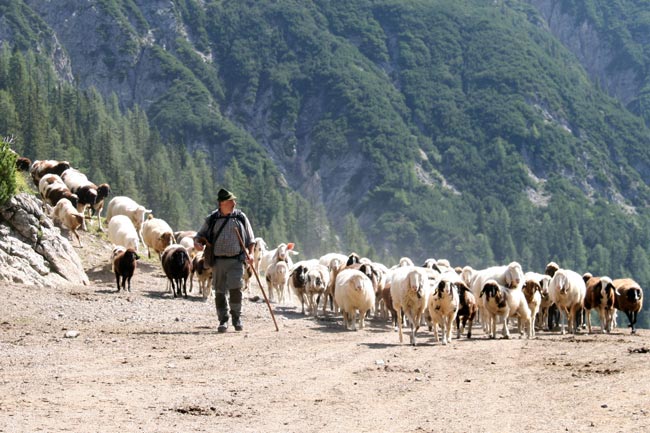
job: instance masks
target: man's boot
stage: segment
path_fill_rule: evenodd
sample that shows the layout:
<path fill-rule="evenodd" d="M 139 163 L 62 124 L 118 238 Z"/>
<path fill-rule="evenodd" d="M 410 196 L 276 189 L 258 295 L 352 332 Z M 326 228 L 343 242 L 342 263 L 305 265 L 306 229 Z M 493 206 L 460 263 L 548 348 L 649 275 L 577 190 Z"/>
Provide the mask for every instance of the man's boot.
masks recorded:
<path fill-rule="evenodd" d="M 219 319 L 219 324 L 216 330 L 220 333 L 223 333 L 227 331 L 229 318 L 228 312 L 228 308 L 225 294 L 221 293 L 215 293 L 215 301 L 218 319 Z"/>
<path fill-rule="evenodd" d="M 237 289 L 231 289 L 230 292 L 230 312 L 232 316 L 232 322 L 234 327 L 236 331 L 243 331 L 243 325 L 241 321 L 241 310 L 242 294 L 241 290 Z"/>

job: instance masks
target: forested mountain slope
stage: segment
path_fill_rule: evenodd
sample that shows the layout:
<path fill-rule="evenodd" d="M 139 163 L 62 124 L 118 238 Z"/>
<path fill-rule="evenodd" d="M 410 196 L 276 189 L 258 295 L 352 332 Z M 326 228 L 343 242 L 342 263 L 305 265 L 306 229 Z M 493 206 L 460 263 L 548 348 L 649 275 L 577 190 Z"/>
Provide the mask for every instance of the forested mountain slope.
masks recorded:
<path fill-rule="evenodd" d="M 128 188 L 140 189 L 145 165 L 134 171 L 131 160 L 151 162 L 153 142 L 166 152 L 176 179 L 160 211 L 174 223 L 198 224 L 207 205 L 189 215 L 190 204 L 209 197 L 214 184 L 231 185 L 243 199 L 242 206 L 271 244 L 291 237 L 308 257 L 336 248 L 346 253 L 352 250 L 389 262 L 406 255 L 420 261 L 428 257 L 445 257 L 454 264 L 480 267 L 518 259 L 526 269 L 539 270 L 551 259 L 580 272 L 631 276 L 650 284 L 648 203 L 650 199 L 650 134 L 642 119 L 591 79 L 574 54 L 553 35 L 544 16 L 529 2 L 353 0 L 275 1 L 163 1 L 121 0 L 49 2 L 29 0 L 0 2 L 0 39 L 6 48 L 45 54 L 54 64 L 58 78 L 80 93 L 98 91 L 112 116 L 139 116 L 152 130 L 147 147 L 136 137 L 124 147 L 149 149 L 140 157 L 122 161 L 132 179 Z M 59 135 L 59 140 L 36 140 L 15 90 L 3 79 L 0 89 L 8 93 L 2 109 L 17 112 L 15 128 L 3 127 L 0 134 L 18 133 L 27 156 L 45 158 L 64 145 L 75 151 L 62 154 L 102 178 L 106 168 L 87 159 L 97 152 L 98 139 L 87 150 L 83 134 Z M 190 203 L 187 190 L 173 191 L 190 177 L 216 175 Z M 185 158 L 174 156 L 183 148 L 194 165 L 204 163 L 199 175 L 178 170 Z M 120 128 L 104 128 L 104 139 L 120 142 Z M 50 117 L 67 116 L 57 105 Z M 594 8 L 606 8 L 607 2 L 588 2 Z M 150 187 L 142 196 L 156 196 Z M 43 87 L 51 90 L 53 77 Z M 6 66 L 14 53 L 7 51 Z M 117 187 L 114 194 L 130 192 Z"/>

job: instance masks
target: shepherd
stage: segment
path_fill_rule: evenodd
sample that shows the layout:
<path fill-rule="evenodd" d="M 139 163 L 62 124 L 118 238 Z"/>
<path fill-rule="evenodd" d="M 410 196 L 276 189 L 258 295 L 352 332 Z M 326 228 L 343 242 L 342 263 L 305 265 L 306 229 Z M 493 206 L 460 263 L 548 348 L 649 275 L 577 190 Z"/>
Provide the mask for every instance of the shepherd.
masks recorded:
<path fill-rule="evenodd" d="M 198 251 L 204 250 L 204 260 L 213 270 L 212 284 L 215 294 L 215 304 L 219 324 L 216 332 L 223 333 L 227 331 L 230 317 L 235 331 L 243 331 L 242 314 L 242 289 L 244 285 L 244 271 L 245 265 L 252 266 L 253 262 L 254 235 L 250 222 L 245 214 L 240 209 L 235 209 L 237 197 L 231 192 L 224 189 L 220 189 L 217 196 L 218 206 L 206 219 L 194 238 L 194 248 Z"/>

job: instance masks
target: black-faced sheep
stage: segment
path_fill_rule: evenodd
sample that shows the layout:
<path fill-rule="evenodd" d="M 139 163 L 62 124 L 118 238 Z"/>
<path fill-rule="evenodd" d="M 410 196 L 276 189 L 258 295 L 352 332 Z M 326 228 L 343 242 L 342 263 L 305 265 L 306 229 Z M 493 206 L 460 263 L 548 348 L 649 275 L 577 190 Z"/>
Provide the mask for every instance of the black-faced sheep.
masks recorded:
<path fill-rule="evenodd" d="M 621 279 L 615 279 L 612 282 L 617 291 L 615 308 L 625 313 L 629 321 L 629 327 L 631 327 L 631 333 L 636 333 L 635 325 L 637 320 L 637 314 L 641 311 L 643 304 L 643 290 L 637 282 L 629 278 L 625 278 Z"/>
<path fill-rule="evenodd" d="M 288 282 L 288 286 L 301 303 L 301 310 L 302 314 L 305 314 L 305 306 L 308 302 L 306 289 L 307 281 L 307 275 L 311 266 L 319 263 L 315 260 L 310 260 L 306 261 L 301 261 L 296 263 L 290 273 Z M 267 280 L 269 277 L 267 273 Z"/>
<path fill-rule="evenodd" d="M 456 317 L 459 307 L 459 297 L 457 283 L 461 278 L 453 270 L 449 273 L 443 273 L 439 278 L 433 282 L 434 285 L 433 290 L 429 297 L 428 306 L 428 310 L 432 323 L 432 329 L 436 342 L 440 342 L 437 327 L 440 323 L 442 331 L 442 344 L 445 345 L 451 342 L 452 325 Z"/>
<path fill-rule="evenodd" d="M 493 279 L 489 279 L 484 285 L 479 297 L 483 297 L 484 310 L 487 314 L 489 319 L 488 334 L 490 338 L 496 338 L 496 331 L 497 317 L 503 317 L 503 328 L 502 333 L 504 338 L 509 338 L 508 319 L 515 316 L 519 317 L 520 327 L 528 330 L 527 336 L 531 338 L 531 314 L 523 292 L 520 288 L 508 288 L 503 286 Z"/>

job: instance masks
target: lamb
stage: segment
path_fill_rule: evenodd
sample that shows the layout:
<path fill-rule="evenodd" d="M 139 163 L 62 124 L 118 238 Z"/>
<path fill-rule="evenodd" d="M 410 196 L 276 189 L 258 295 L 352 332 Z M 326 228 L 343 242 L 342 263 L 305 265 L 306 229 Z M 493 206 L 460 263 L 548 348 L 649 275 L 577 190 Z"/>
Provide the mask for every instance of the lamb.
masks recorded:
<path fill-rule="evenodd" d="M 38 187 L 41 179 L 44 175 L 49 174 L 56 174 L 57 176 L 61 176 L 63 172 L 71 167 L 70 163 L 68 161 L 46 160 L 34 160 L 29 170 L 30 176 L 31 176 L 35 186 Z"/>
<path fill-rule="evenodd" d="M 617 290 L 615 308 L 624 312 L 629 320 L 629 325 L 632 335 L 636 333 L 635 325 L 637 320 L 637 316 L 643 305 L 643 290 L 637 282 L 630 278 L 614 279 L 612 283 Z"/>
<path fill-rule="evenodd" d="M 147 209 L 128 197 L 124 196 L 117 196 L 110 200 L 107 210 L 106 221 L 107 225 L 115 215 L 125 215 L 131 220 L 141 241 L 143 241 L 141 231 L 145 216 L 145 214 L 153 212 L 151 211 L 153 210 Z"/>
<path fill-rule="evenodd" d="M 356 331 L 356 313 L 359 312 L 359 328 L 364 329 L 364 320 L 367 312 L 373 308 L 375 301 L 375 293 L 370 280 L 363 272 L 355 269 L 343 269 L 337 276 L 335 284 L 335 298 L 336 304 L 340 307 L 343 317 L 344 328 Z"/>
<path fill-rule="evenodd" d="M 68 199 L 62 198 L 55 206 L 50 216 L 53 220 L 58 222 L 72 233 L 77 239 L 80 247 L 83 247 L 82 243 L 78 234 L 77 230 L 82 224 L 84 218 L 82 214 L 79 213 Z"/>
<path fill-rule="evenodd" d="M 411 329 L 410 336 L 410 344 L 416 346 L 416 340 L 415 334 L 419 328 L 423 314 L 428 302 L 429 287 L 427 274 L 424 268 L 417 268 L 413 266 L 402 266 L 393 270 L 391 281 L 391 296 L 394 308 L 397 314 L 397 318 L 399 333 L 399 340 L 403 343 L 402 324 L 402 311 L 408 317 Z"/>
<path fill-rule="evenodd" d="M 163 250 L 161 257 L 162 266 L 165 274 L 171 283 L 172 292 L 174 298 L 181 296 L 181 289 L 184 297 L 187 298 L 186 282 L 191 273 L 192 268 L 190 258 L 185 248 L 181 245 L 172 243 Z"/>
<path fill-rule="evenodd" d="M 269 292 L 269 297 L 272 302 L 274 299 L 274 291 L 277 296 L 279 302 L 284 302 L 284 295 L 288 285 L 289 275 L 289 265 L 284 261 L 278 261 L 268 266 L 266 270 L 265 275 Z"/>
<path fill-rule="evenodd" d="M 70 201 L 71 204 L 76 208 L 78 202 L 78 198 L 76 194 L 72 193 L 59 176 L 55 174 L 46 174 L 40 179 L 38 187 L 42 198 L 45 204 L 49 204 L 51 206 L 55 206 L 60 200 L 64 198 Z"/>
<path fill-rule="evenodd" d="M 614 319 L 614 312 L 616 296 L 616 289 L 613 284 L 611 278 L 606 276 L 598 277 L 591 276 L 585 280 L 586 288 L 584 303 L 584 308 L 586 312 L 586 319 L 589 335 L 592 331 L 591 326 L 591 309 L 597 309 L 601 325 L 601 333 L 611 332 L 612 327 L 612 323 Z"/>
<path fill-rule="evenodd" d="M 144 244 L 147 246 L 148 252 L 148 257 L 151 258 L 151 250 L 153 249 L 162 261 L 162 252 L 170 245 L 174 244 L 175 242 L 173 231 L 166 221 L 149 215 L 148 219 L 142 224 L 142 236 Z"/>
<path fill-rule="evenodd" d="M 68 188 L 79 197 L 79 202 L 76 209 L 85 214 L 85 210 L 88 206 L 91 210 L 91 217 L 97 214 L 98 224 L 101 231 L 103 231 L 100 215 L 103 208 L 104 201 L 110 192 L 110 185 L 104 184 L 98 186 L 88 180 L 87 176 L 79 170 L 73 168 L 69 168 L 62 173 L 61 177 Z M 87 230 L 84 220 L 83 230 Z"/>
<path fill-rule="evenodd" d="M 435 341 L 439 342 L 437 327 L 440 323 L 442 331 L 442 344 L 451 343 L 451 334 L 453 321 L 455 320 L 459 307 L 459 299 L 458 288 L 455 283 L 459 278 L 453 270 L 451 273 L 443 273 L 438 280 L 434 280 L 434 289 L 429 297 L 428 304 L 428 311 L 431 318 Z"/>
<path fill-rule="evenodd" d="M 524 285 L 522 289 L 530 310 L 531 310 L 531 336 L 535 337 L 535 326 L 537 314 L 539 313 L 542 303 L 542 294 L 545 293 L 548 295 L 548 284 L 551 278 L 549 276 L 533 272 L 527 272 L 524 276 Z"/>
<path fill-rule="evenodd" d="M 137 266 L 137 262 L 140 258 L 136 251 L 131 248 L 127 249 L 121 246 L 118 246 L 113 249 L 111 256 L 112 270 L 115 274 L 117 289 L 117 293 L 122 289 L 131 292 L 131 280 Z"/>
<path fill-rule="evenodd" d="M 194 256 L 192 260 L 192 267 L 190 279 L 190 293 L 193 289 L 193 277 L 196 273 L 199 286 L 199 290 L 204 301 L 207 300 L 211 291 L 212 268 L 205 265 L 203 254 L 203 250 Z"/>
<path fill-rule="evenodd" d="M 570 333 L 576 334 L 575 315 L 583 306 L 586 291 L 586 287 L 583 279 L 581 275 L 571 270 L 563 269 L 558 269 L 554 274 L 549 284 L 549 292 L 551 299 L 557 306 L 560 311 L 565 313 Z M 561 328 L 561 334 L 565 334 L 565 327 L 563 322 Z"/>
<path fill-rule="evenodd" d="M 112 218 L 108 224 L 108 238 L 111 243 L 116 246 L 121 246 L 127 249 L 132 249 L 137 252 L 139 243 L 137 231 L 130 218 L 124 215 L 117 215 Z"/>
<path fill-rule="evenodd" d="M 528 338 L 532 337 L 531 322 L 531 313 L 522 290 L 518 288 L 506 288 L 494 279 L 487 280 L 482 289 L 479 297 L 483 298 L 484 310 L 488 316 L 488 336 L 493 339 L 496 338 L 496 320 L 499 316 L 503 317 L 503 325 L 502 334 L 505 339 L 510 337 L 508 326 L 508 318 L 518 316 L 521 323 L 528 331 Z"/>

